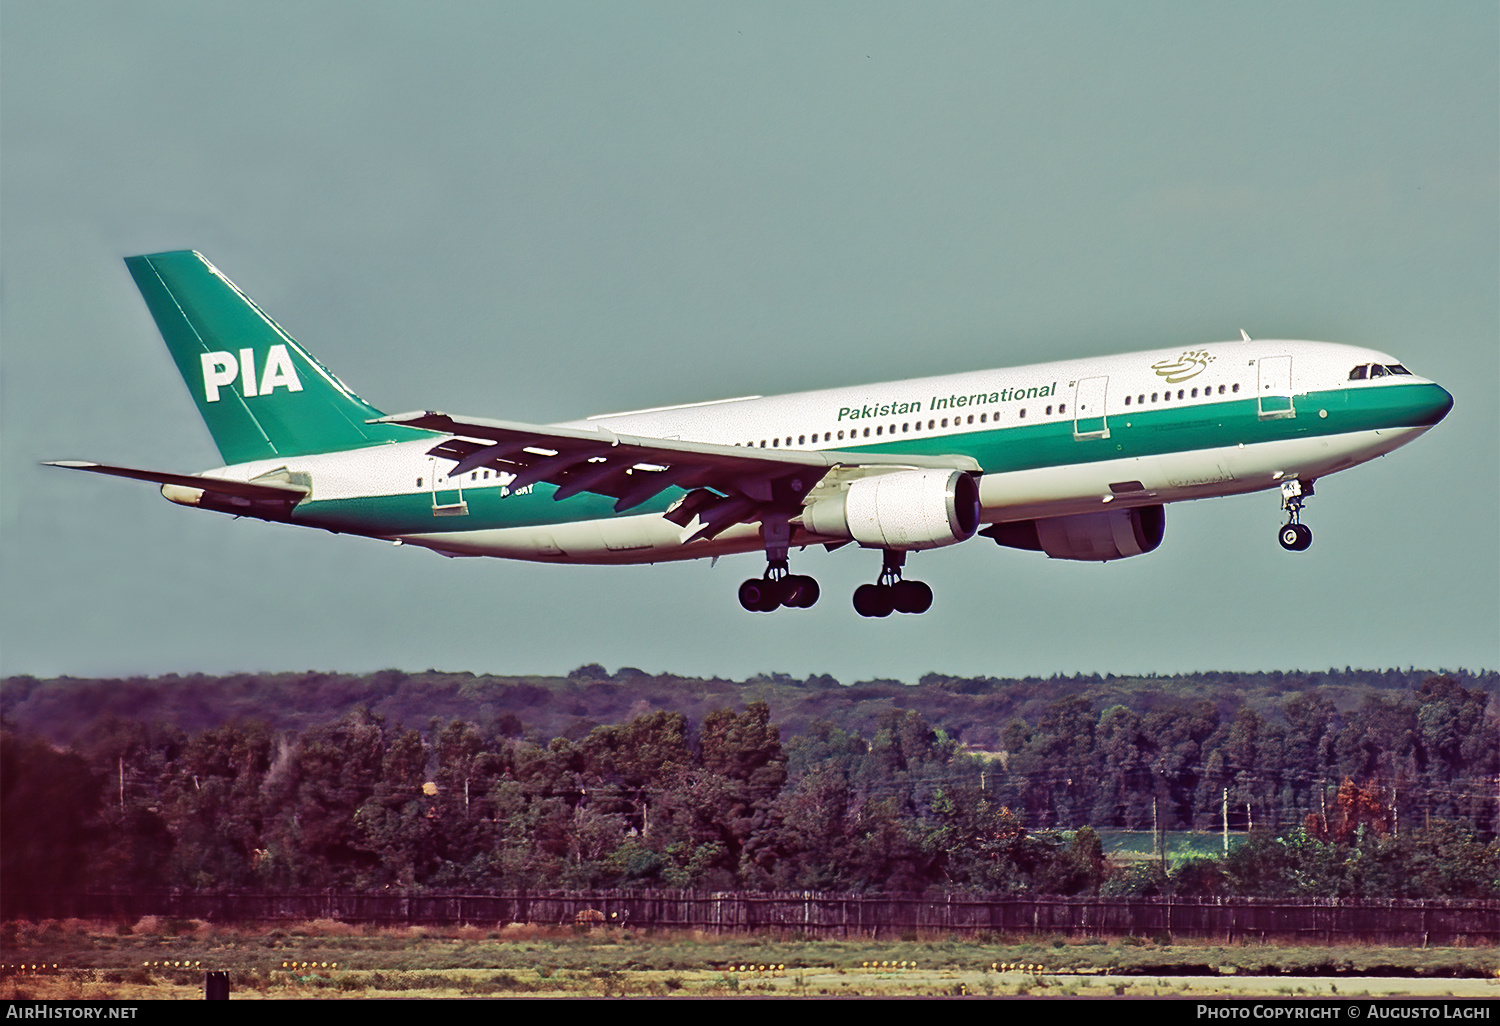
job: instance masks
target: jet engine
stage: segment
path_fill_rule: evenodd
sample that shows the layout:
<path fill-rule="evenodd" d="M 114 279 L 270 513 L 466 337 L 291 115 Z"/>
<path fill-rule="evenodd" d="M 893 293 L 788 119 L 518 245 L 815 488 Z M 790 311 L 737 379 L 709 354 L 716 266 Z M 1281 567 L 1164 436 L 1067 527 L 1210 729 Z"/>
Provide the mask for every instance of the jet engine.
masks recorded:
<path fill-rule="evenodd" d="M 980 522 L 979 488 L 974 478 L 961 471 L 929 470 L 905 470 L 859 478 L 839 493 L 815 500 L 804 509 L 800 519 L 806 530 L 821 536 L 851 539 L 866 547 L 907 551 L 940 547 L 964 541 L 973 536 Z"/>
<path fill-rule="evenodd" d="M 1164 506 L 1155 505 L 1093 513 L 996 524 L 982 532 L 1003 546 L 1042 551 L 1054 558 L 1088 561 L 1106 561 L 1138 555 L 1155 550 L 1161 543 L 1164 532 Z"/>

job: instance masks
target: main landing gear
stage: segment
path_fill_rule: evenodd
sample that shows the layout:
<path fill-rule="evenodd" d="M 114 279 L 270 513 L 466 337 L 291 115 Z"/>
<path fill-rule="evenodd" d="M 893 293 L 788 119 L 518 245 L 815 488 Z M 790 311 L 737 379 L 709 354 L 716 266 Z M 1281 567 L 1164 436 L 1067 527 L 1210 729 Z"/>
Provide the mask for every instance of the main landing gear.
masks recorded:
<path fill-rule="evenodd" d="M 912 613 L 924 613 L 931 607 L 933 596 L 931 588 L 923 582 L 902 580 L 902 568 L 905 558 L 905 551 L 885 550 L 883 564 L 878 583 L 861 585 L 854 593 L 853 606 L 859 614 L 866 617 L 887 617 L 893 612 Z"/>
<path fill-rule="evenodd" d="M 747 611 L 770 612 L 780 607 L 807 608 L 817 603 L 821 589 L 814 577 L 789 573 L 790 523 L 782 519 L 764 519 L 761 524 L 767 557 L 767 567 L 762 577 L 745 580 L 738 589 L 739 602 Z M 877 583 L 862 585 L 854 592 L 853 603 L 856 611 L 867 617 L 887 617 L 893 612 L 924 613 L 931 607 L 933 599 L 932 589 L 923 582 L 902 580 L 902 569 L 906 555 L 904 551 L 884 550 L 882 569 Z"/>
<path fill-rule="evenodd" d="M 810 576 L 789 574 L 787 560 L 771 560 L 762 579 L 747 579 L 739 587 L 739 601 L 747 611 L 770 612 L 781 606 L 792 608 L 808 608 L 816 603 L 821 591 L 816 580 Z"/>
<path fill-rule="evenodd" d="M 1290 551 L 1303 551 L 1310 547 L 1313 535 L 1310 529 L 1299 521 L 1305 499 L 1313 494 L 1313 481 L 1301 481 L 1297 479 L 1289 479 L 1281 482 L 1282 508 L 1287 512 L 1289 520 L 1279 531 L 1279 542 L 1283 548 Z"/>
<path fill-rule="evenodd" d="M 738 594 L 740 603 L 747 611 L 770 612 L 781 606 L 792 608 L 808 608 L 816 603 L 820 594 L 819 584 L 812 576 L 790 574 L 788 562 L 791 528 L 786 518 L 769 518 L 762 521 L 762 534 L 769 563 L 761 579 L 747 579 L 740 585 Z"/>

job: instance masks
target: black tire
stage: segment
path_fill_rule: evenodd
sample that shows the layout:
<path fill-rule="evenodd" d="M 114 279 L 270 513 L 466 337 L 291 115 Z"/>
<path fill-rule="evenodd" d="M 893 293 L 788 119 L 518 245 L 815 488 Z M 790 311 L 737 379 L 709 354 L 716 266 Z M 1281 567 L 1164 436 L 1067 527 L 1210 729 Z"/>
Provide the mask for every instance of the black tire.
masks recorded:
<path fill-rule="evenodd" d="M 816 579 L 806 575 L 794 575 L 785 579 L 783 583 L 788 589 L 788 594 L 784 601 L 787 606 L 795 608 L 809 608 L 817 602 L 820 596 L 820 587 Z"/>
<path fill-rule="evenodd" d="M 1279 541 L 1283 548 L 1289 551 L 1304 551 L 1312 544 L 1312 532 L 1306 525 L 1298 524 L 1287 524 L 1282 527 L 1279 534 Z"/>
<path fill-rule="evenodd" d="M 865 584 L 856 589 L 853 599 L 854 608 L 864 617 L 885 617 L 891 614 L 893 607 L 889 588 L 872 584 Z"/>
<path fill-rule="evenodd" d="M 781 604 L 781 590 L 777 582 L 764 579 L 748 579 L 741 584 L 738 594 L 740 603 L 747 611 L 766 612 L 772 611 Z"/>
<path fill-rule="evenodd" d="M 931 587 L 921 581 L 901 581 L 891 588 L 893 606 L 895 610 L 903 613 L 920 614 L 930 609 L 933 599 Z"/>

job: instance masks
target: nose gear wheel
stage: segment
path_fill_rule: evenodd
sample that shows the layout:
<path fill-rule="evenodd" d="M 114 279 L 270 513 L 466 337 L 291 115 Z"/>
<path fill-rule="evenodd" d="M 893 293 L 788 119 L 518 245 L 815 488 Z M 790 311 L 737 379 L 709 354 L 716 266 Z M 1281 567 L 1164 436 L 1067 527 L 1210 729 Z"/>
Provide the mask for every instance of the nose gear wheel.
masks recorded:
<path fill-rule="evenodd" d="M 1281 482 L 1282 509 L 1288 514 L 1288 521 L 1279 531 L 1278 539 L 1281 546 L 1288 551 L 1304 551 L 1311 545 L 1313 536 L 1311 529 L 1301 523 L 1300 519 L 1305 499 L 1313 494 L 1313 482 L 1289 479 Z"/>

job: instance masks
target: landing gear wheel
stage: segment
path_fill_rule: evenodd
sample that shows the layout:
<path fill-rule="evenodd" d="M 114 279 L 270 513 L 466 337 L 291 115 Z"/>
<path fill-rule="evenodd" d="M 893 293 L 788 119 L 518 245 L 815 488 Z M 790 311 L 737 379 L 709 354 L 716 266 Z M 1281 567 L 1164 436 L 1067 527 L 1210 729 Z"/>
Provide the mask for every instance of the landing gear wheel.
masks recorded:
<path fill-rule="evenodd" d="M 1279 540 L 1282 547 L 1289 551 L 1303 551 L 1310 547 L 1312 540 L 1312 531 L 1306 526 L 1299 523 L 1291 523 L 1283 526 L 1280 531 Z"/>
<path fill-rule="evenodd" d="M 1312 531 L 1301 523 L 1300 518 L 1306 499 L 1314 494 L 1312 480 L 1301 480 L 1293 478 L 1281 482 L 1282 508 L 1288 516 L 1288 521 L 1279 531 L 1279 541 L 1282 547 L 1289 551 L 1304 551 L 1312 544 Z"/>
<path fill-rule="evenodd" d="M 741 584 L 738 594 L 742 607 L 749 611 L 769 612 L 781 605 L 783 588 L 780 582 L 762 578 L 763 579 L 748 579 Z"/>
<path fill-rule="evenodd" d="M 902 571 L 907 552 L 900 550 L 884 550 L 881 572 L 877 583 L 859 586 L 854 593 L 853 602 L 856 611 L 867 617 L 887 617 L 892 612 L 919 614 L 925 612 L 931 607 L 933 596 L 931 588 L 923 582 L 902 580 Z"/>
<path fill-rule="evenodd" d="M 783 602 L 786 606 L 793 608 L 808 608 L 814 605 L 820 596 L 820 587 L 815 579 L 806 575 L 792 575 L 783 579 L 781 583 L 786 592 Z"/>
<path fill-rule="evenodd" d="M 925 612 L 931 607 L 933 596 L 931 588 L 922 581 L 902 581 L 890 587 L 891 601 L 894 609 L 899 612 L 917 614 Z"/>
<path fill-rule="evenodd" d="M 890 588 L 873 584 L 865 584 L 856 589 L 853 598 L 854 607 L 859 614 L 866 617 L 885 617 L 890 615 L 894 608 L 892 601 Z"/>

